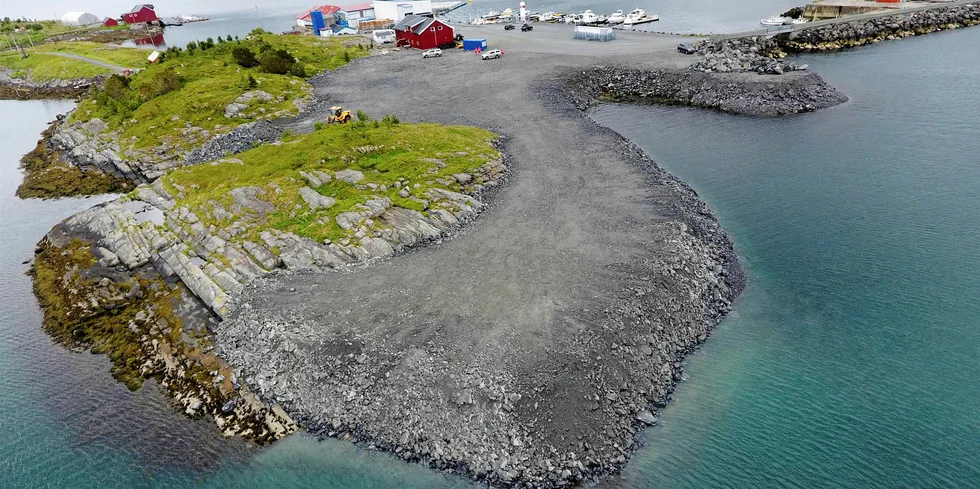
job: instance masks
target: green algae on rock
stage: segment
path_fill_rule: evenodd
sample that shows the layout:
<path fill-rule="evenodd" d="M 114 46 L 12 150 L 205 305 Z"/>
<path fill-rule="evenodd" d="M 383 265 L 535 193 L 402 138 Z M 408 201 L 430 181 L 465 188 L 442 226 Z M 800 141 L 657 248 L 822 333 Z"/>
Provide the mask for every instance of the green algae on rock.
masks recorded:
<path fill-rule="evenodd" d="M 49 146 L 48 139 L 57 126 L 53 125 L 43 133 L 35 148 L 21 159 L 21 166 L 25 173 L 23 181 L 16 191 L 16 195 L 21 198 L 51 198 L 127 192 L 134 187 L 133 183 L 125 179 L 113 176 L 95 168 L 82 169 L 65 161 L 58 152 Z"/>

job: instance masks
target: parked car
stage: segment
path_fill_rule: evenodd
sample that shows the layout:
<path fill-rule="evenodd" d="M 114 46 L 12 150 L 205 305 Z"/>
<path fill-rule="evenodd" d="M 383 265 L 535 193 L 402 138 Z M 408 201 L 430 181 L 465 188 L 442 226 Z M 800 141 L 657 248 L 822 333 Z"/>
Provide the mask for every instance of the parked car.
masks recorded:
<path fill-rule="evenodd" d="M 502 51 L 498 49 L 494 49 L 485 52 L 481 54 L 482 60 L 496 59 L 502 57 Z"/>
<path fill-rule="evenodd" d="M 521 30 L 523 32 L 531 31 L 533 30 L 533 26 L 529 24 L 526 23 L 522 25 Z"/>
<path fill-rule="evenodd" d="M 515 29 L 515 25 L 511 24 L 507 24 L 504 26 L 504 30 L 513 30 Z"/>
<path fill-rule="evenodd" d="M 680 53 L 691 55 L 689 54 L 695 54 L 697 51 L 693 44 L 689 43 L 680 43 L 677 48 Z"/>
<path fill-rule="evenodd" d="M 435 48 L 424 51 L 422 54 L 423 59 L 424 58 L 437 57 L 441 57 L 442 53 L 442 50 L 438 48 Z"/>

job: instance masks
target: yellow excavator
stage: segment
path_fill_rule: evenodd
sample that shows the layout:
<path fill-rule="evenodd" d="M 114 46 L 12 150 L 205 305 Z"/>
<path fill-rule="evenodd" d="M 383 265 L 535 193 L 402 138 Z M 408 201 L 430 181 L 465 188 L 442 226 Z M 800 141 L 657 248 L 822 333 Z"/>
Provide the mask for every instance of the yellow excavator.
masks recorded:
<path fill-rule="evenodd" d="M 349 110 L 345 110 L 339 106 L 334 106 L 329 109 L 331 114 L 327 118 L 327 123 L 346 124 L 352 120 L 352 115 Z"/>

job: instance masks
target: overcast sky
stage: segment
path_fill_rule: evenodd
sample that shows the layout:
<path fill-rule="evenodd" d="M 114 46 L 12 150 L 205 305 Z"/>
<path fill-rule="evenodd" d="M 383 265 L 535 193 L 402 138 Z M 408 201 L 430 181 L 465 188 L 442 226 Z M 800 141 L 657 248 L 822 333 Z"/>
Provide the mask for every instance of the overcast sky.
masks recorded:
<path fill-rule="evenodd" d="M 23 17 L 45 19 L 59 18 L 67 11 L 81 11 L 90 12 L 101 18 L 107 16 L 118 17 L 132 8 L 138 0 L 0 0 L 0 17 L 19 18 Z M 209 14 L 219 12 L 240 11 L 248 9 L 254 9 L 256 4 L 262 10 L 285 6 L 291 11 L 297 6 L 302 6 L 326 3 L 331 3 L 326 0 L 288 0 L 284 1 L 272 0 L 162 0 L 155 3 L 157 13 L 163 16 L 170 16 L 182 14 Z M 357 3 L 355 0 L 335 2 L 339 4 Z"/>

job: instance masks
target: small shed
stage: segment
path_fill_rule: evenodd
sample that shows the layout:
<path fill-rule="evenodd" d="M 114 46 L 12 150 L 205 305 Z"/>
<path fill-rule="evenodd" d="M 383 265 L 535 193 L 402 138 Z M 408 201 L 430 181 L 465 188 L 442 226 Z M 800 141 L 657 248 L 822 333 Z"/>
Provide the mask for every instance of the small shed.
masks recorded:
<path fill-rule="evenodd" d="M 66 25 L 83 26 L 99 24 L 100 22 L 99 18 L 92 13 L 84 12 L 66 12 L 62 18 L 62 23 Z"/>
<path fill-rule="evenodd" d="M 122 20 L 130 24 L 136 24 L 154 22 L 160 20 L 155 12 L 155 7 L 151 4 L 140 4 L 135 6 L 129 12 L 122 14 Z"/>
<path fill-rule="evenodd" d="M 119 25 L 119 21 L 115 19 L 110 17 L 105 17 L 102 22 L 103 26 L 110 27 L 117 26 Z"/>
<path fill-rule="evenodd" d="M 420 49 L 431 49 L 454 43 L 454 32 L 452 27 L 437 19 L 412 15 L 404 18 L 394 27 L 398 44 Z"/>
<path fill-rule="evenodd" d="M 339 25 L 335 24 L 331 26 L 321 30 L 319 35 L 323 36 L 352 35 L 358 34 L 358 30 L 347 26 Z"/>
<path fill-rule="evenodd" d="M 488 46 L 486 39 L 463 39 L 463 50 L 474 51 L 478 49 L 482 51 L 486 51 Z"/>

